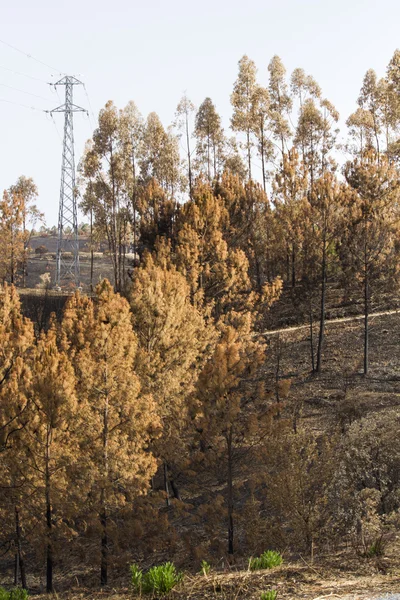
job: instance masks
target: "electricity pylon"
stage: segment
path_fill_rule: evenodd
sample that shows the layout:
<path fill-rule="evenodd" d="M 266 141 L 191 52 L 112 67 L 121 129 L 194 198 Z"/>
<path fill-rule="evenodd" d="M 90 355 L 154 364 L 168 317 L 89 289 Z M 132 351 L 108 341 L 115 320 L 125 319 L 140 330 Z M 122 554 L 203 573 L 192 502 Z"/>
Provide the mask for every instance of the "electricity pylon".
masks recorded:
<path fill-rule="evenodd" d="M 85 109 L 73 104 L 73 86 L 84 84 L 73 76 L 65 76 L 52 86 L 65 86 L 65 103 L 49 112 L 65 114 L 63 144 L 58 225 L 58 236 L 56 262 L 55 288 L 60 288 L 70 282 L 77 288 L 80 284 L 79 248 L 75 176 L 74 140 L 73 129 L 73 112 L 87 112 Z"/>

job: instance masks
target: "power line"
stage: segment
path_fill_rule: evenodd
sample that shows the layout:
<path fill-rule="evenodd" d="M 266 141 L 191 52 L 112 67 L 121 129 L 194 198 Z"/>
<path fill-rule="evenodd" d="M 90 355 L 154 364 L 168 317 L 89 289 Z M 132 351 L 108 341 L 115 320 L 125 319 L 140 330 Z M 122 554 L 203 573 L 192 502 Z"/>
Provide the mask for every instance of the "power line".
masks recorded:
<path fill-rule="evenodd" d="M 17 75 L 22 76 L 28 78 L 32 80 L 38 81 L 42 83 L 47 83 L 46 81 L 30 75 L 17 71 L 14 70 L 4 66 L 0 65 L 0 68 L 7 71 Z"/>
<path fill-rule="evenodd" d="M 2 86 L 19 92 L 22 93 L 38 98 L 47 102 L 51 102 L 50 101 L 48 98 L 44 98 L 44 97 L 18 88 L 2 83 L 0 83 L 0 86 Z"/>
<path fill-rule="evenodd" d="M 42 65 L 60 74 L 64 74 L 63 72 L 38 59 L 33 56 L 14 46 L 5 41 L 0 39 L 0 43 L 1 43 L 18 52 L 22 54 L 28 58 L 33 60 Z"/>
<path fill-rule="evenodd" d="M 0 98 L 0 102 L 3 102 L 11 104 L 18 106 L 24 107 L 35 111 L 46 113 L 47 112 L 43 109 L 40 109 L 36 107 L 27 105 L 17 102 L 4 99 Z"/>

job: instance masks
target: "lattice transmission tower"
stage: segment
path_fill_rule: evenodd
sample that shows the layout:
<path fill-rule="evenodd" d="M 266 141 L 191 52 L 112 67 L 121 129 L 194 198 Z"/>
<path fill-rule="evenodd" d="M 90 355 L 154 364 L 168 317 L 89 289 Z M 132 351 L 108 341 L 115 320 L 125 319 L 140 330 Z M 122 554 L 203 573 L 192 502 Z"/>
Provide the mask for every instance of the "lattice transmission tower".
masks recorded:
<path fill-rule="evenodd" d="M 80 282 L 79 247 L 75 178 L 74 137 L 73 128 L 73 112 L 88 112 L 83 108 L 73 104 L 73 89 L 75 85 L 82 85 L 84 84 L 73 76 L 65 76 L 52 86 L 65 86 L 65 103 L 50 111 L 50 113 L 65 113 L 64 127 L 60 192 L 58 226 L 58 236 L 56 260 L 55 288 L 71 284 L 79 288 Z"/>

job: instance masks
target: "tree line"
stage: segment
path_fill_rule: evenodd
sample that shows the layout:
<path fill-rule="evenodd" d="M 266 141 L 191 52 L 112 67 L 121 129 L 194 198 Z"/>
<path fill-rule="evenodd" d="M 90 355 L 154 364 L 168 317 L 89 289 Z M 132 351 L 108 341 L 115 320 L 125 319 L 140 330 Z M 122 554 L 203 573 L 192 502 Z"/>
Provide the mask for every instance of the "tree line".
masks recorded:
<path fill-rule="evenodd" d="M 112 258 L 115 288 L 121 292 L 130 284 L 131 269 L 125 255 L 132 249 L 138 261 L 146 250 L 153 251 L 158 238 L 169 239 L 174 253 L 179 248 L 188 225 L 182 224 L 196 204 L 201 212 L 206 209 L 199 198 L 206 188 L 229 213 L 229 232 L 221 221 L 221 234 L 230 248 L 243 251 L 249 263 L 251 289 L 260 292 L 265 282 L 271 283 L 278 275 L 292 289 L 301 284 L 300 302 L 310 322 L 311 339 L 310 354 L 312 370 L 321 371 L 326 307 L 326 290 L 329 280 L 340 281 L 343 287 L 362 295 L 365 318 L 364 373 L 368 373 L 368 319 L 374 294 L 397 286 L 398 172 L 398 139 L 400 119 L 400 53 L 396 50 L 387 68 L 386 76 L 379 80 L 372 69 L 365 74 L 358 101 L 358 108 L 346 121 L 349 131 L 348 142 L 340 147 L 337 141 L 339 115 L 330 101 L 324 98 L 317 82 L 302 69 L 296 69 L 288 80 L 283 62 L 276 55 L 268 65 L 269 81 L 265 88 L 258 82 L 256 65 L 246 55 L 240 60 L 231 98 L 232 109 L 231 128 L 237 137 L 228 138 L 222 128 L 222 120 L 210 98 L 206 98 L 197 110 L 185 95 L 178 105 L 174 125 L 165 130 L 156 114 L 152 112 L 145 122 L 133 102 L 120 111 L 110 101 L 99 114 L 99 124 L 80 164 L 82 208 L 90 218 L 92 234 L 107 238 Z M 261 184 L 254 180 L 253 157 L 258 157 L 262 170 Z M 185 158 L 180 157 L 179 139 L 185 148 Z M 187 204 L 181 202 L 183 192 L 188 193 Z M 319 323 L 318 333 L 313 335 L 315 321 Z M 339 165 L 339 152 L 344 158 Z"/>

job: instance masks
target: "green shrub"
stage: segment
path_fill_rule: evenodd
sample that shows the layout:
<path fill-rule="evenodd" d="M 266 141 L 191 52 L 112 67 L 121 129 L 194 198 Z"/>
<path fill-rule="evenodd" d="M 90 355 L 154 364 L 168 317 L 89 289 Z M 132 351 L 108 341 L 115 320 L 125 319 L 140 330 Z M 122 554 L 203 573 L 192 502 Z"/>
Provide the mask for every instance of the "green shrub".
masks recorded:
<path fill-rule="evenodd" d="M 168 594 L 183 578 L 183 573 L 178 572 L 172 562 L 166 562 L 164 564 L 152 567 L 145 573 L 136 565 L 130 565 L 131 583 L 134 590 L 140 593 L 160 595 Z"/>
<path fill-rule="evenodd" d="M 20 588 L 14 588 L 14 589 L 10 591 L 9 598 L 9 600 L 27 600 L 28 598 L 28 594 L 27 590 Z"/>
<path fill-rule="evenodd" d="M 28 594 L 27 590 L 20 588 L 13 588 L 12 590 L 8 591 L 2 587 L 0 587 L 0 600 L 27 600 L 28 598 Z"/>
<path fill-rule="evenodd" d="M 133 588 L 136 592 L 141 592 L 143 574 L 142 570 L 135 564 L 134 564 L 130 566 L 131 580 L 131 584 Z"/>
<path fill-rule="evenodd" d="M 259 557 L 251 558 L 249 562 L 249 566 L 250 570 L 255 571 L 253 570 L 269 569 L 281 565 L 283 561 L 281 554 L 277 552 L 271 550 L 267 550 Z"/>
<path fill-rule="evenodd" d="M 261 595 L 261 600 L 276 600 L 277 596 L 277 591 L 275 590 L 270 590 L 266 592 L 263 592 Z"/>
<path fill-rule="evenodd" d="M 386 545 L 385 541 L 382 536 L 381 536 L 373 542 L 366 552 L 367 553 L 365 553 L 368 558 L 379 557 L 384 556 L 386 549 Z"/>
<path fill-rule="evenodd" d="M 205 576 L 207 576 L 209 573 L 211 569 L 211 565 L 205 560 L 202 560 L 201 565 L 201 573 Z"/>

